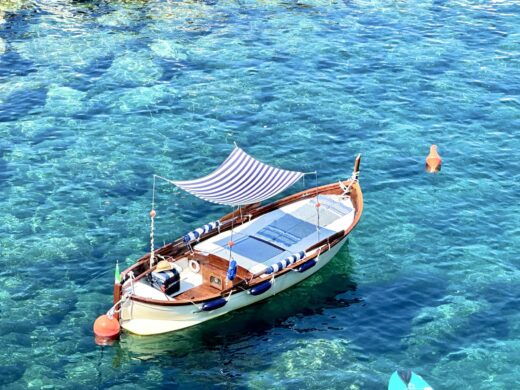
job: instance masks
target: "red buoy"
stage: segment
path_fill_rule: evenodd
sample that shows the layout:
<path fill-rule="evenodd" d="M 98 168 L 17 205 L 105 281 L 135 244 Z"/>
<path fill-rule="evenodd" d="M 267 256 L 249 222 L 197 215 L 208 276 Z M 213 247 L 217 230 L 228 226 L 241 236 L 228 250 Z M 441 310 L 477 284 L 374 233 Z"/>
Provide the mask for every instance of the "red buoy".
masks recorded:
<path fill-rule="evenodd" d="M 93 327 L 94 333 L 96 337 L 96 343 L 100 345 L 105 345 L 110 344 L 110 342 L 118 338 L 120 333 L 120 325 L 118 320 L 105 314 L 98 317 L 95 322 Z"/>
<path fill-rule="evenodd" d="M 440 155 L 438 154 L 437 147 L 436 145 L 432 145 L 430 149 L 430 152 L 426 159 L 426 172 L 431 173 L 435 173 L 440 171 L 442 162 Z"/>

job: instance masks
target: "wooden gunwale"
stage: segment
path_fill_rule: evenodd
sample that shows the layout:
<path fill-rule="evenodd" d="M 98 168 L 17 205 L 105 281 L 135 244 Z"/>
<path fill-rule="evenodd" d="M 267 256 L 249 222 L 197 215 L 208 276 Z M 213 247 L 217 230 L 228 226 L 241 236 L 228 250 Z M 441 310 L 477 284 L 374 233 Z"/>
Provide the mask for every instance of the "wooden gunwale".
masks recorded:
<path fill-rule="evenodd" d="M 223 232 L 230 230 L 235 225 L 239 225 L 249 221 L 271 211 L 296 201 L 312 197 L 318 194 L 328 193 L 332 189 L 339 189 L 338 183 L 333 183 L 302 191 L 279 200 L 270 204 L 263 206 L 257 206 L 257 208 L 247 208 L 242 212 L 248 212 L 241 217 L 233 215 L 237 212 L 228 214 L 221 219 L 232 218 L 227 220 L 221 225 L 220 230 L 216 229 L 200 236 L 199 242 Z M 155 253 L 157 255 L 173 257 L 182 256 L 190 252 L 183 241 L 182 236 L 174 241 L 156 250 Z M 149 267 L 149 262 L 150 254 L 148 253 L 140 258 L 132 265 L 121 272 L 121 283 L 124 284 L 130 272 L 138 270 L 139 267 L 144 267 L 143 271 L 137 273 L 137 277 Z M 351 183 L 348 179 L 344 184 Z"/>
<path fill-rule="evenodd" d="M 300 192 L 289 196 L 267 205 L 254 208 L 248 209 L 248 214 L 238 219 L 238 223 L 233 221 L 237 216 L 232 213 L 228 214 L 233 220 L 229 220 L 221 226 L 220 233 L 225 231 L 230 230 L 233 224 L 242 224 L 269 212 L 300 200 L 325 194 L 334 194 L 338 195 L 343 192 L 338 183 L 333 183 L 306 190 Z M 317 243 L 306 249 L 306 252 L 320 248 L 309 256 L 279 271 L 273 275 L 275 278 L 283 275 L 326 252 L 336 245 L 346 236 L 350 233 L 359 222 L 363 209 L 363 198 L 361 188 L 357 180 L 352 186 L 350 196 L 352 200 L 356 214 L 354 220 L 348 228 L 333 235 Z M 232 292 L 239 292 L 250 288 L 270 278 L 259 278 L 263 273 L 253 276 L 249 279 L 245 279 L 229 288 L 218 292 L 212 295 L 202 296 L 198 299 L 188 300 L 166 301 L 134 296 L 129 297 L 135 301 L 154 305 L 165 306 L 183 306 L 195 303 L 201 303 L 211 299 L 221 297 Z M 122 276 L 126 275 L 140 263 L 146 267 L 149 260 L 149 254 L 139 259 L 138 262 L 126 270 L 122 272 Z M 166 252 L 167 248 L 173 247 L 179 244 L 185 245 L 181 238 L 155 251 L 160 254 Z M 201 236 L 200 241 L 209 238 L 219 233 L 215 230 Z M 182 253 L 180 252 L 175 256 L 182 257 L 190 253 L 186 248 Z M 151 271 L 147 270 L 140 275 L 134 280 L 136 281 L 140 279 Z M 341 182 L 346 186 L 351 185 L 351 179 Z"/>

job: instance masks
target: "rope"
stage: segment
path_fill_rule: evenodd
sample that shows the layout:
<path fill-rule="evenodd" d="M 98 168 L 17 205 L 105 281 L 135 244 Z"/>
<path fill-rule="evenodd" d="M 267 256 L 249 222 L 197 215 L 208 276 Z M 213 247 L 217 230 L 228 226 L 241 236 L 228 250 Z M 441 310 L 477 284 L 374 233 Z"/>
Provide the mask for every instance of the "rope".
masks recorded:
<path fill-rule="evenodd" d="M 154 173 L 154 182 L 156 177 L 157 178 L 158 178 L 163 180 L 173 185 L 175 185 L 174 181 L 171 180 L 166 178 L 159 175 L 155 175 Z"/>
<path fill-rule="evenodd" d="M 350 184 L 347 186 L 344 185 L 340 179 L 339 184 L 340 187 L 343 191 L 342 197 L 348 197 L 353 185 L 358 181 L 359 177 L 359 172 L 354 171 L 349 179 L 350 180 Z"/>
<path fill-rule="evenodd" d="M 133 271 L 132 270 L 129 274 L 130 280 L 130 284 L 131 290 L 124 294 L 122 298 L 111 307 L 107 312 L 107 316 L 111 319 L 115 313 L 120 313 L 122 309 L 122 304 L 126 302 L 131 296 L 135 294 L 135 289 L 134 285 L 135 275 Z M 119 308 L 117 311 L 116 308 L 119 304 Z"/>
<path fill-rule="evenodd" d="M 155 195 L 156 176 L 154 174 L 153 179 L 153 183 L 152 200 L 152 210 L 154 209 Z"/>
<path fill-rule="evenodd" d="M 342 197 L 348 197 L 352 188 L 353 184 L 357 181 L 357 178 L 354 177 L 354 174 L 350 179 L 351 181 L 349 185 L 347 186 L 344 185 L 343 182 L 339 181 L 339 185 L 343 191 Z"/>
<path fill-rule="evenodd" d="M 233 291 L 232 292 L 232 288 L 231 288 L 229 293 L 227 297 L 227 298 L 224 299 L 228 302 L 229 302 L 231 296 Z"/>
<path fill-rule="evenodd" d="M 134 285 L 135 275 L 133 271 L 132 270 L 129 274 L 130 278 L 130 282 L 132 293 L 135 294 L 135 289 Z"/>
<path fill-rule="evenodd" d="M 202 306 L 200 307 L 195 303 L 193 301 L 189 300 L 190 303 L 197 308 L 197 311 L 192 313 L 197 313 L 202 312 Z"/>
<path fill-rule="evenodd" d="M 122 309 L 121 305 L 129 299 L 132 294 L 131 292 L 127 292 L 127 293 L 123 295 L 123 297 L 110 308 L 107 312 L 107 316 L 111 319 L 112 319 L 115 313 L 120 313 Z M 116 310 L 116 308 L 119 304 L 119 309 Z"/>

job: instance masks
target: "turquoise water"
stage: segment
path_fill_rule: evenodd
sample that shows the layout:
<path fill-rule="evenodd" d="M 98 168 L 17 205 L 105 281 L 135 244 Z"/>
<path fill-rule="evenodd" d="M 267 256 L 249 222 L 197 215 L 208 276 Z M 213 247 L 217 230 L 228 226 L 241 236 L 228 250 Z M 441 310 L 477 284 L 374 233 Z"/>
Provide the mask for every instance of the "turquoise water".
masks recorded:
<path fill-rule="evenodd" d="M 411 367 L 437 389 L 520 389 L 517 369 L 520 364 L 520 187 L 520 4 L 506 1 L 192 1 L 9 1 L 0 6 L 0 387 L 12 389 L 39 388 L 194 388 L 383 389 L 395 368 Z M 111 349 L 95 346 L 91 332 L 93 320 L 110 307 L 115 259 L 127 266 L 148 250 L 148 223 L 153 173 L 182 180 L 211 171 L 232 149 L 233 141 L 261 160 L 290 169 L 318 170 L 320 185 L 349 176 L 356 152 L 363 153 L 361 180 L 365 193 L 365 212 L 347 247 L 318 275 L 266 302 L 203 325 L 171 335 L 143 338 L 126 335 Z M 157 242 L 161 244 L 227 212 L 161 184 L 157 201 Z M 437 143 L 445 164 L 440 175 L 424 174 L 424 159 L 431 143 Z"/>

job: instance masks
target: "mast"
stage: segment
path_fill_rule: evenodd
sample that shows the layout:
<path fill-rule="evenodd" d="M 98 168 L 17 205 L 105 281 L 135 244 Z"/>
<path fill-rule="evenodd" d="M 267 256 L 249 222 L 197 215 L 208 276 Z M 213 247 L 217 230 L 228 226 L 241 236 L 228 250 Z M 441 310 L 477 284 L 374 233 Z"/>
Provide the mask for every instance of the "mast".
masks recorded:
<path fill-rule="evenodd" d="M 152 206 L 151 210 L 149 214 L 151 219 L 150 232 L 150 258 L 149 269 L 152 269 L 154 262 L 154 220 L 156 216 L 156 212 L 154 208 L 155 194 L 155 192 L 156 176 L 154 174 L 153 181 L 152 202 Z"/>

